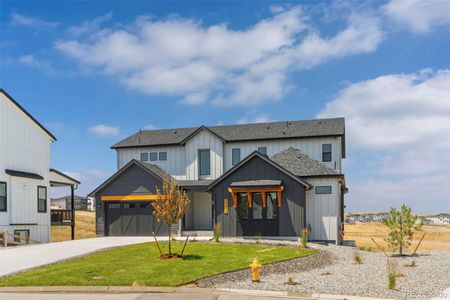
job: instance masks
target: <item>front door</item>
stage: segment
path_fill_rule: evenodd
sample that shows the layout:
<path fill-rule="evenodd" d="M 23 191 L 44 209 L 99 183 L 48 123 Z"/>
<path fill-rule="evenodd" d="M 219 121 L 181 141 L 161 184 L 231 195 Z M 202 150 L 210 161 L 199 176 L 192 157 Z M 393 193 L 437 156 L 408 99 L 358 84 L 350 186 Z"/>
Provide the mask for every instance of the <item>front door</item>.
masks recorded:
<path fill-rule="evenodd" d="M 262 192 L 252 192 L 252 201 L 249 202 L 247 193 L 237 193 L 237 213 L 238 217 L 237 226 L 237 235 L 246 236 L 279 236 L 279 216 L 277 202 L 277 192 L 269 192 L 265 193 L 266 197 L 264 202 Z"/>

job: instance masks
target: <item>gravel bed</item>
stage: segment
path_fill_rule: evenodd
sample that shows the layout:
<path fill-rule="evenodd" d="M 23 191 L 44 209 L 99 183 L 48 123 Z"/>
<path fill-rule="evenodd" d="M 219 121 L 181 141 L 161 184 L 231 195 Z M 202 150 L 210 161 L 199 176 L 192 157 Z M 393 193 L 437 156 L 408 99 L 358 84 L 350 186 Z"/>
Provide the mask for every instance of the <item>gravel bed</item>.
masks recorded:
<path fill-rule="evenodd" d="M 402 276 L 397 277 L 397 286 L 395 290 L 387 290 L 387 259 L 383 253 L 359 251 L 363 261 L 360 265 L 354 263 L 354 248 L 341 246 L 310 244 L 311 248 L 322 250 L 319 254 L 273 264 L 262 267 L 260 283 L 252 283 L 249 269 L 223 274 L 200 280 L 196 283 L 200 286 L 205 287 L 243 289 L 253 289 L 303 292 L 310 294 L 317 293 L 360 296 L 403 299 L 425 299 L 443 297 L 442 292 L 450 286 L 450 251 L 431 251 L 427 253 L 421 253 L 415 257 L 408 257 L 394 258 L 398 265 L 398 271 Z M 280 242 L 262 240 L 260 244 L 280 244 Z M 286 282 L 290 277 L 298 284 L 289 286 Z M 284 241 L 283 245 L 296 245 L 296 243 Z M 408 266 L 415 260 L 415 267 Z M 246 242 L 241 239 L 239 242 Z"/>

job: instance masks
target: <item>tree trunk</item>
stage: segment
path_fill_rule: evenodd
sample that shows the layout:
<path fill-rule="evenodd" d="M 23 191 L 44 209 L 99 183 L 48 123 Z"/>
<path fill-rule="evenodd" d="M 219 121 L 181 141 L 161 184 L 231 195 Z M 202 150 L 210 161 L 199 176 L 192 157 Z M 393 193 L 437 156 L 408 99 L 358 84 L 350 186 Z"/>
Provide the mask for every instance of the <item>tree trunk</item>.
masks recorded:
<path fill-rule="evenodd" d="M 400 216 L 400 246 L 399 251 L 400 256 L 402 256 L 403 250 L 403 227 L 402 216 Z"/>
<path fill-rule="evenodd" d="M 169 227 L 169 234 L 168 232 L 169 239 L 168 243 L 169 247 L 169 255 L 173 254 L 171 252 L 171 236 L 170 225 Z"/>

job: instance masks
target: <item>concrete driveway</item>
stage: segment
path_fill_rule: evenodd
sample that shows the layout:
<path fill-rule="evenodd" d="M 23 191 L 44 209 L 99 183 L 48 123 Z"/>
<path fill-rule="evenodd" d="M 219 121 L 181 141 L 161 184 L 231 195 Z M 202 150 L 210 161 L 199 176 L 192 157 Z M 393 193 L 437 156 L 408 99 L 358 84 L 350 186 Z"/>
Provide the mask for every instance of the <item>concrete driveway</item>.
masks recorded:
<path fill-rule="evenodd" d="M 24 246 L 12 248 L 0 248 L 0 277 L 23 271 L 29 269 L 50 264 L 105 249 L 134 244 L 142 243 L 150 241 L 154 241 L 153 237 L 102 237 L 79 240 Z M 165 238 L 157 238 L 162 241 Z"/>

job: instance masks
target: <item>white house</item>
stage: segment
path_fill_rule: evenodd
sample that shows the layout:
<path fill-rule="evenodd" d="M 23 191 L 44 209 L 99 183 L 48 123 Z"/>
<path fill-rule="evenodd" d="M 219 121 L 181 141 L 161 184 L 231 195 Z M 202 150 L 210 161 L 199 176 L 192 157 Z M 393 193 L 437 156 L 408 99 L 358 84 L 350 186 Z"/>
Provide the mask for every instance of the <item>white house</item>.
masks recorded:
<path fill-rule="evenodd" d="M 345 123 L 343 118 L 325 119 L 217 126 L 202 126 L 195 128 L 183 128 L 140 131 L 112 146 L 117 154 L 117 165 L 118 171 L 89 195 L 96 197 L 97 235 L 149 235 L 152 231 L 171 230 L 179 234 L 200 234 L 204 231 L 210 231 L 215 223 L 221 223 L 222 236 L 298 236 L 304 227 L 311 230 L 311 240 L 340 242 L 343 227 L 344 195 L 347 191 L 342 170 L 342 160 L 345 156 Z M 160 186 L 164 177 L 174 178 L 179 186 L 188 192 L 192 205 L 181 223 L 171 228 L 161 229 L 161 225 L 151 216 L 152 208 L 150 202 L 155 196 L 155 186 Z"/>
<path fill-rule="evenodd" d="M 53 186 L 64 186 L 75 187 L 80 182 L 60 172 L 51 168 L 51 144 L 56 141 L 55 137 L 15 100 L 2 89 L 0 89 L 0 231 L 6 230 L 11 233 L 32 239 L 41 242 L 49 242 L 50 236 L 51 216 L 49 194 L 49 189 Z"/>

